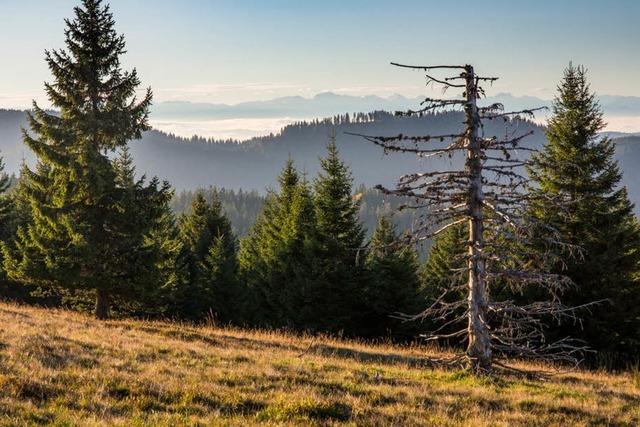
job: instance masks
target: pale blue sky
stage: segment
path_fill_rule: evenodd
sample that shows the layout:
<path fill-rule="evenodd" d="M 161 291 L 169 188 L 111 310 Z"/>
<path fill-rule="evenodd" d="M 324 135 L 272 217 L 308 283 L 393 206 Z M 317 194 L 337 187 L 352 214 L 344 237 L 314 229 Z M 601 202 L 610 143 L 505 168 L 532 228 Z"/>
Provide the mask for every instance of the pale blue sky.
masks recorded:
<path fill-rule="evenodd" d="M 324 0 L 320 1 L 260 0 L 111 0 L 119 32 L 124 33 L 128 43 L 127 66 L 136 65 L 144 84 L 153 87 L 157 100 L 186 100 L 231 103 L 289 95 L 309 96 L 325 90 L 354 94 L 420 94 L 423 80 L 420 75 L 390 67 L 389 61 L 412 63 L 474 63 L 481 72 L 501 76 L 493 91 L 550 98 L 565 66 L 572 60 L 589 68 L 593 88 L 601 94 L 640 96 L 640 0 L 532 0 L 440 1 Z M 42 82 L 50 78 L 43 57 L 44 49 L 62 47 L 64 25 L 63 18 L 71 16 L 76 0 L 0 0 L 0 59 L 0 106 L 26 107 L 30 98 L 42 98 Z"/>

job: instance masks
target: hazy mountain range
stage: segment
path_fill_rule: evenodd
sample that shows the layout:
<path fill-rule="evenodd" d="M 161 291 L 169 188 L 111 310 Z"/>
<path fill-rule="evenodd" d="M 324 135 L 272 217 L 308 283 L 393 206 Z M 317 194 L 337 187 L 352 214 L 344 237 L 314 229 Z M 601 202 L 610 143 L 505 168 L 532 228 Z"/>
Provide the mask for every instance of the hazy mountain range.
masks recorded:
<path fill-rule="evenodd" d="M 368 96 L 353 96 L 324 92 L 310 98 L 298 96 L 283 97 L 266 101 L 246 102 L 233 105 L 204 103 L 178 102 L 160 102 L 152 108 L 152 122 L 155 128 L 182 136 L 189 137 L 195 134 L 207 137 L 228 138 L 243 140 L 271 133 L 277 133 L 281 128 L 298 120 L 308 120 L 347 113 L 379 110 L 390 111 L 413 109 L 417 108 L 422 98 L 418 97 L 412 98 L 396 95 L 390 97 Z M 603 95 L 599 99 L 610 125 L 608 129 L 615 131 L 640 131 L 640 97 L 627 97 Z M 529 96 L 514 96 L 505 92 L 482 100 L 484 104 L 501 103 L 511 110 L 519 110 L 550 106 L 551 101 Z M 543 121 L 548 114 L 543 111 L 537 115 Z"/>
<path fill-rule="evenodd" d="M 289 117 L 298 118 L 324 117 L 351 112 L 360 112 L 384 110 L 393 111 L 416 107 L 422 99 L 421 97 L 410 98 L 397 94 L 389 97 L 371 96 L 357 96 L 343 95 L 330 92 L 322 92 L 310 98 L 299 96 L 283 97 L 265 101 L 244 102 L 232 105 L 224 104 L 181 102 L 183 101 L 160 102 L 152 107 L 152 117 L 157 120 L 172 119 L 191 119 L 195 120 L 208 119 L 255 118 Z M 608 115 L 640 116 L 640 97 L 603 95 L 599 97 L 600 104 Z M 482 100 L 486 104 L 500 102 L 514 110 L 550 106 L 551 101 L 531 96 L 516 96 L 506 93 L 501 93 Z"/>

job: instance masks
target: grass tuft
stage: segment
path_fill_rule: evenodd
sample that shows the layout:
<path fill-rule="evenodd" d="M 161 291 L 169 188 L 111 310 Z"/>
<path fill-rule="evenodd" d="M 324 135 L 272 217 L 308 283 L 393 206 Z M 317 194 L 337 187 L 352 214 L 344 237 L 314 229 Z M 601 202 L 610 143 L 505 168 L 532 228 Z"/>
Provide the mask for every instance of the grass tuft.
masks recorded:
<path fill-rule="evenodd" d="M 317 421 L 348 421 L 351 416 L 351 408 L 346 404 L 335 402 L 323 403 L 319 403 L 309 399 L 290 402 L 279 402 L 269 406 L 256 415 L 259 421 L 272 421 L 276 422 L 314 420 Z"/>
<path fill-rule="evenodd" d="M 631 369 L 630 373 L 632 380 L 633 383 L 637 389 L 640 389 L 640 362 L 637 362 Z"/>

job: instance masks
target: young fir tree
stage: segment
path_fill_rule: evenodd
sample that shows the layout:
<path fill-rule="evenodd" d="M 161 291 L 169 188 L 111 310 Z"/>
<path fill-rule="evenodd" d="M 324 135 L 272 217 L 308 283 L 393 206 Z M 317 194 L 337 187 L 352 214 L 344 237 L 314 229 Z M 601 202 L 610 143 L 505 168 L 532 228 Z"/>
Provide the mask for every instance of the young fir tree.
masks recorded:
<path fill-rule="evenodd" d="M 114 242 L 115 250 L 111 253 L 117 257 L 121 270 L 118 275 L 120 281 L 117 287 L 128 287 L 136 289 L 136 298 L 123 301 L 118 306 L 130 313 L 144 315 L 161 314 L 156 303 L 163 289 L 163 273 L 158 264 L 164 255 L 150 237 L 163 217 L 173 194 L 167 181 L 160 185 L 158 178 L 151 179 L 145 186 L 145 177 L 136 180 L 133 160 L 128 147 L 124 147 L 113 163 L 115 173 L 116 197 L 115 213 L 112 225 L 114 234 L 120 235 Z"/>
<path fill-rule="evenodd" d="M 59 114 L 51 114 L 35 105 L 29 120 L 34 137 L 25 131 L 23 140 L 38 157 L 38 165 L 34 171 L 24 167 L 22 178 L 26 183 L 22 188 L 30 202 L 32 222 L 18 234 L 14 251 L 5 246 L 5 267 L 13 279 L 44 286 L 93 292 L 95 296 L 95 313 L 98 318 L 107 318 L 112 298 L 132 298 L 136 291 L 135 287 L 123 285 L 122 276 L 130 273 L 123 271 L 122 232 L 123 213 L 118 198 L 122 193 L 116 187 L 116 172 L 108 156 L 110 152 L 125 146 L 129 140 L 140 138 L 143 131 L 148 129 L 147 115 L 151 100 L 150 89 L 139 103 L 134 96 L 140 82 L 135 70 L 128 72 L 122 71 L 120 58 L 125 51 L 124 37 L 116 33 L 112 13 L 100 0 L 83 0 L 82 7 L 75 8 L 75 19 L 67 21 L 66 38 L 67 50 L 47 51 L 46 59 L 55 81 L 45 84 L 48 97 Z M 136 233 L 144 234 L 147 230 L 139 229 Z"/>
<path fill-rule="evenodd" d="M 327 147 L 327 156 L 321 160 L 321 171 L 315 182 L 315 191 L 314 200 L 318 229 L 320 252 L 318 259 L 319 277 L 324 283 L 320 289 L 315 308 L 318 312 L 319 328 L 331 331 L 351 331 L 354 306 L 359 305 L 357 300 L 364 282 L 362 278 L 362 264 L 365 257 L 361 255 L 364 239 L 364 233 L 359 218 L 359 203 L 352 197 L 352 176 L 347 166 L 340 160 L 335 138 L 332 137 Z"/>
<path fill-rule="evenodd" d="M 158 285 L 154 297 L 149 300 L 146 305 L 147 312 L 153 314 L 159 314 L 176 318 L 183 316 L 181 304 L 185 301 L 188 288 L 187 251 L 181 237 L 179 228 L 174 214 L 169 203 L 163 205 L 162 212 L 147 237 L 148 244 L 152 246 L 156 255 L 154 262 L 155 272 L 158 276 Z"/>
<path fill-rule="evenodd" d="M 288 283 L 283 299 L 286 304 L 285 316 L 293 326 L 299 329 L 313 329 L 317 322 L 315 310 L 308 310 L 318 302 L 314 299 L 319 283 L 316 279 L 317 268 L 316 263 L 318 251 L 318 242 L 315 213 L 311 191 L 308 183 L 304 177 L 295 188 L 280 226 L 280 240 L 282 244 L 278 259 L 282 262 L 281 269 L 284 278 Z"/>
<path fill-rule="evenodd" d="M 192 203 L 190 212 L 182 217 L 180 223 L 180 233 L 187 252 L 186 262 L 188 277 L 188 286 L 184 294 L 182 309 L 185 317 L 197 320 L 212 313 L 218 320 L 226 323 L 237 318 L 239 310 L 237 298 L 238 283 L 236 279 L 237 268 L 236 253 L 236 239 L 232 231 L 230 222 L 223 213 L 221 204 L 216 195 L 211 203 L 207 202 L 202 193 L 198 193 Z"/>
<path fill-rule="evenodd" d="M 5 241 L 11 237 L 12 232 L 11 228 L 12 222 L 12 206 L 13 204 L 7 192 L 11 184 L 11 179 L 4 171 L 4 161 L 0 156 L 0 240 Z"/>
<path fill-rule="evenodd" d="M 582 247 L 582 256 L 566 257 L 566 271 L 558 265 L 557 270 L 572 278 L 576 286 L 563 297 L 568 304 L 574 306 L 604 299 L 611 301 L 592 309 L 590 314 L 584 317 L 583 329 L 568 324 L 561 332 L 584 339 L 596 349 L 617 352 L 639 352 L 640 346 L 640 284 L 638 275 L 640 256 L 640 230 L 625 188 L 620 186 L 621 175 L 614 157 L 614 146 L 611 140 L 598 134 L 605 126 L 602 112 L 587 82 L 585 68 L 571 65 L 566 69 L 553 106 L 553 116 L 549 122 L 547 137 L 549 142 L 541 153 L 533 157 L 533 165 L 529 171 L 540 192 L 549 198 L 562 197 L 570 200 L 570 208 L 566 210 L 549 209 L 546 203 L 534 203 L 531 207 L 531 214 L 560 231 L 566 242 Z"/>
<path fill-rule="evenodd" d="M 0 242 L 5 244 L 10 242 L 14 236 L 15 211 L 13 199 L 7 193 L 11 183 L 11 179 L 4 171 L 4 161 L 0 157 Z M 0 268 L 0 297 L 4 297 L 24 299 L 24 294 L 19 290 L 9 281 L 6 273 L 3 268 Z M 2 255 L 0 252 L 0 261 Z"/>
<path fill-rule="evenodd" d="M 418 300 L 420 282 L 418 273 L 419 265 L 417 255 L 410 245 L 403 243 L 399 238 L 394 224 L 385 216 L 381 216 L 375 231 L 369 244 L 365 265 L 368 277 L 362 289 L 360 315 L 360 321 L 357 329 L 359 334 L 369 336 L 381 336 L 387 334 L 397 334 L 407 330 L 407 325 L 393 317 L 401 313 L 414 313 L 423 307 L 424 302 Z"/>
<path fill-rule="evenodd" d="M 420 268 L 421 286 L 421 293 L 427 301 L 432 302 L 442 294 L 443 290 L 460 283 L 460 279 L 456 277 L 457 272 L 461 271 L 465 267 L 466 243 L 469 237 L 468 228 L 463 223 L 449 228 L 436 238 L 429 250 L 427 260 Z"/>
<path fill-rule="evenodd" d="M 267 326 L 276 327 L 291 327 L 301 329 L 312 328 L 318 321 L 313 317 L 316 313 L 309 309 L 316 303 L 313 299 L 317 285 L 314 266 L 317 249 L 317 242 L 314 207 L 310 190 L 306 181 L 301 180 L 292 160 L 288 160 L 278 180 L 279 184 L 279 192 L 270 194 L 263 210 L 249 234 L 242 242 L 240 254 L 240 263 L 242 275 L 254 298 L 253 322 Z"/>
<path fill-rule="evenodd" d="M 421 266 L 419 271 L 420 281 L 419 297 L 422 302 L 422 307 L 419 307 L 418 311 L 430 306 L 443 295 L 445 290 L 460 286 L 464 279 L 469 233 L 467 224 L 459 224 L 449 228 L 435 238 L 432 245 L 429 249 L 427 259 Z M 462 322 L 446 325 L 449 319 L 437 318 L 421 319 L 421 324 L 415 326 L 421 331 L 428 330 L 438 330 L 443 333 L 453 332 L 461 326 Z M 444 297 L 448 303 L 465 298 L 465 288 L 459 291 L 451 292 Z M 459 340 L 446 341 L 451 346 L 459 346 Z"/>

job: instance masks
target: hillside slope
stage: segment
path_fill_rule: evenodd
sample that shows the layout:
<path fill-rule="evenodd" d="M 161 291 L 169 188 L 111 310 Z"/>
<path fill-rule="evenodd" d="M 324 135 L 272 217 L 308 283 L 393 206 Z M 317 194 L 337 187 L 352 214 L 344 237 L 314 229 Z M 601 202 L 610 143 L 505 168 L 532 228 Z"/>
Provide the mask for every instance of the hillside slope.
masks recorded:
<path fill-rule="evenodd" d="M 216 328 L 197 328 L 168 323 L 131 321 L 112 321 L 101 323 L 80 314 L 0 304 L 0 425 L 13 425 L 56 423 L 60 425 L 275 425 L 466 425 L 640 425 L 640 381 L 637 376 L 579 372 L 554 376 L 546 381 L 513 378 L 495 379 L 477 379 L 459 371 L 447 371 L 429 368 L 424 357 L 430 353 L 424 349 L 366 345 L 344 341 Z"/>

